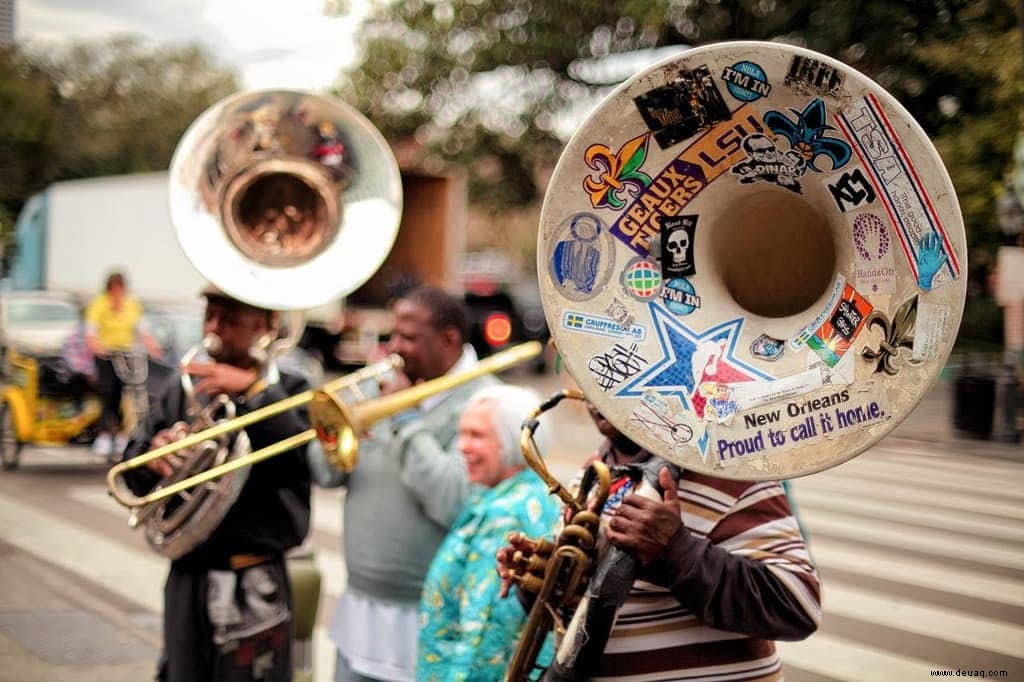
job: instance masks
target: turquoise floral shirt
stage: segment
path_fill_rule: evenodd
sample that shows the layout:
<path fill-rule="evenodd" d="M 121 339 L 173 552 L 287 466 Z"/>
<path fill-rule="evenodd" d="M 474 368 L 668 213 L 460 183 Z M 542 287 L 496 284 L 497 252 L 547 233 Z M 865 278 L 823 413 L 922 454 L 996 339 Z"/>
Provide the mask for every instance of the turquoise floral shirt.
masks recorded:
<path fill-rule="evenodd" d="M 501 680 L 508 662 L 515 650 L 519 634 L 527 615 L 514 593 L 503 599 L 499 598 L 500 581 L 496 571 L 495 553 L 507 543 L 508 533 L 520 531 L 531 537 L 551 536 L 559 516 L 559 506 L 535 473 L 527 468 L 490 489 L 480 489 L 471 495 L 433 559 L 425 579 L 419 610 L 420 624 L 417 672 L 418 680 L 444 681 L 460 680 L 472 681 Z"/>

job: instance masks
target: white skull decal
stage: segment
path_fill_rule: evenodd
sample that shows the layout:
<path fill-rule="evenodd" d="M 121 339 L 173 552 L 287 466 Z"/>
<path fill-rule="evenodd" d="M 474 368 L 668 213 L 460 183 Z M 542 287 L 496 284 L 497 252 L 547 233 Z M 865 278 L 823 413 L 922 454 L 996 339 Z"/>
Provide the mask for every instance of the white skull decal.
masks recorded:
<path fill-rule="evenodd" d="M 778 159 L 778 153 L 773 143 L 768 137 L 758 134 L 753 134 L 744 139 L 743 144 L 743 148 L 749 158 L 762 163 L 775 163 Z"/>
<path fill-rule="evenodd" d="M 670 233 L 666 244 L 666 248 L 671 255 L 671 267 L 676 268 L 684 268 L 688 263 L 689 239 L 688 231 L 681 229 Z"/>

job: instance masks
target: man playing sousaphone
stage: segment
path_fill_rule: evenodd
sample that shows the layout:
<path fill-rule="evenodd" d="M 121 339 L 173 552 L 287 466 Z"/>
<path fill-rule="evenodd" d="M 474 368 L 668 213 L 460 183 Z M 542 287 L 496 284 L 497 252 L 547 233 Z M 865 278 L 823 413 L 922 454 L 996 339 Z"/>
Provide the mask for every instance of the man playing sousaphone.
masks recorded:
<path fill-rule="evenodd" d="M 591 405 L 589 411 L 604 439 L 597 457 L 616 473 L 616 467 L 639 466 L 657 479 L 660 500 L 640 494 L 611 495 L 601 511 L 606 541 L 626 554 L 625 561 L 636 561 L 636 577 L 617 612 L 603 653 L 580 657 L 571 677 L 618 680 L 645 679 L 781 680 L 781 665 L 772 640 L 802 640 L 815 631 L 820 619 L 820 591 L 817 573 L 781 485 L 775 482 L 732 481 L 685 470 L 677 481 L 671 476 L 672 467 L 621 434 Z M 518 550 L 528 556 L 536 550 L 536 543 L 520 534 L 513 534 L 510 545 L 497 552 L 498 568 L 506 594 L 512 583 L 513 554 Z M 579 487 L 581 475 L 572 484 Z"/>
<path fill-rule="evenodd" d="M 164 618 L 164 647 L 157 678 L 165 682 L 240 681 L 258 680 L 288 682 L 292 679 L 291 650 L 292 602 L 284 557 L 285 551 L 300 544 L 307 533 L 310 513 L 310 489 L 305 444 L 279 456 L 253 465 L 236 500 L 213 531 L 195 547 L 172 561 L 165 589 Z M 240 415 L 309 389 L 307 380 L 279 370 L 271 359 L 252 357 L 269 335 L 276 331 L 277 313 L 240 302 L 214 287 L 207 287 L 204 333 L 211 342 L 207 361 L 190 363 L 182 369 L 194 382 L 194 393 L 203 406 L 219 394 L 229 397 Z M 124 455 L 129 459 L 185 436 L 185 419 L 192 419 L 190 398 L 181 381 L 171 381 L 135 433 Z M 305 410 L 291 409 L 244 428 L 253 450 L 309 428 Z M 186 456 L 173 455 L 153 461 L 126 474 L 126 481 L 136 494 L 147 492 L 159 481 L 171 475 Z"/>

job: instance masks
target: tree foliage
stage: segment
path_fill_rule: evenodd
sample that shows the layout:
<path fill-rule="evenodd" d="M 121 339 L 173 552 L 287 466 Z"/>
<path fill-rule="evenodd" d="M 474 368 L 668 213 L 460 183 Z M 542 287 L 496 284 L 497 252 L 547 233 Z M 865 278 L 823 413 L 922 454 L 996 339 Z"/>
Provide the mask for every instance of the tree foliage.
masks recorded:
<path fill-rule="evenodd" d="M 56 113 L 54 84 L 45 72 L 30 60 L 16 51 L 0 52 L 0 205 L 5 211 L 3 224 L 8 227 L 11 214 L 15 212 L 21 204 L 49 176 L 48 159 L 56 139 L 54 133 Z"/>
<path fill-rule="evenodd" d="M 358 37 L 362 57 L 339 82 L 339 94 L 361 108 L 392 141 L 413 142 L 420 162 L 430 171 L 452 162 L 467 167 L 475 200 L 496 207 L 520 206 L 538 199 L 542 183 L 572 128 L 566 124 L 628 74 L 610 74 L 608 57 L 676 45 L 695 45 L 727 39 L 774 40 L 805 46 L 842 60 L 877 80 L 904 104 L 930 135 L 936 137 L 962 197 L 973 244 L 989 243 L 997 233 L 992 210 L 994 188 L 1009 162 L 1021 97 L 1021 46 L 1015 15 L 1019 0 L 626 0 L 413 0 L 377 4 Z"/>
<path fill-rule="evenodd" d="M 178 140 L 195 117 L 208 106 L 237 88 L 234 74 L 217 66 L 196 47 L 147 47 L 132 37 L 123 37 L 110 41 L 76 44 L 65 49 L 41 48 L 14 48 L 0 54 L 0 206 L 14 216 L 30 195 L 57 180 L 166 169 Z"/>

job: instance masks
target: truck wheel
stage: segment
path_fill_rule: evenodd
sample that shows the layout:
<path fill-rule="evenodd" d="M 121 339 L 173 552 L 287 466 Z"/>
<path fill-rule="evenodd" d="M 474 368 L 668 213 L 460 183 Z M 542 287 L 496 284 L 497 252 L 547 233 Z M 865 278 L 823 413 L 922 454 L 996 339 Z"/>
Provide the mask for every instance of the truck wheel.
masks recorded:
<path fill-rule="evenodd" d="M 13 470 L 18 466 L 22 443 L 17 440 L 13 411 L 6 400 L 0 400 L 0 465 L 5 470 Z"/>

